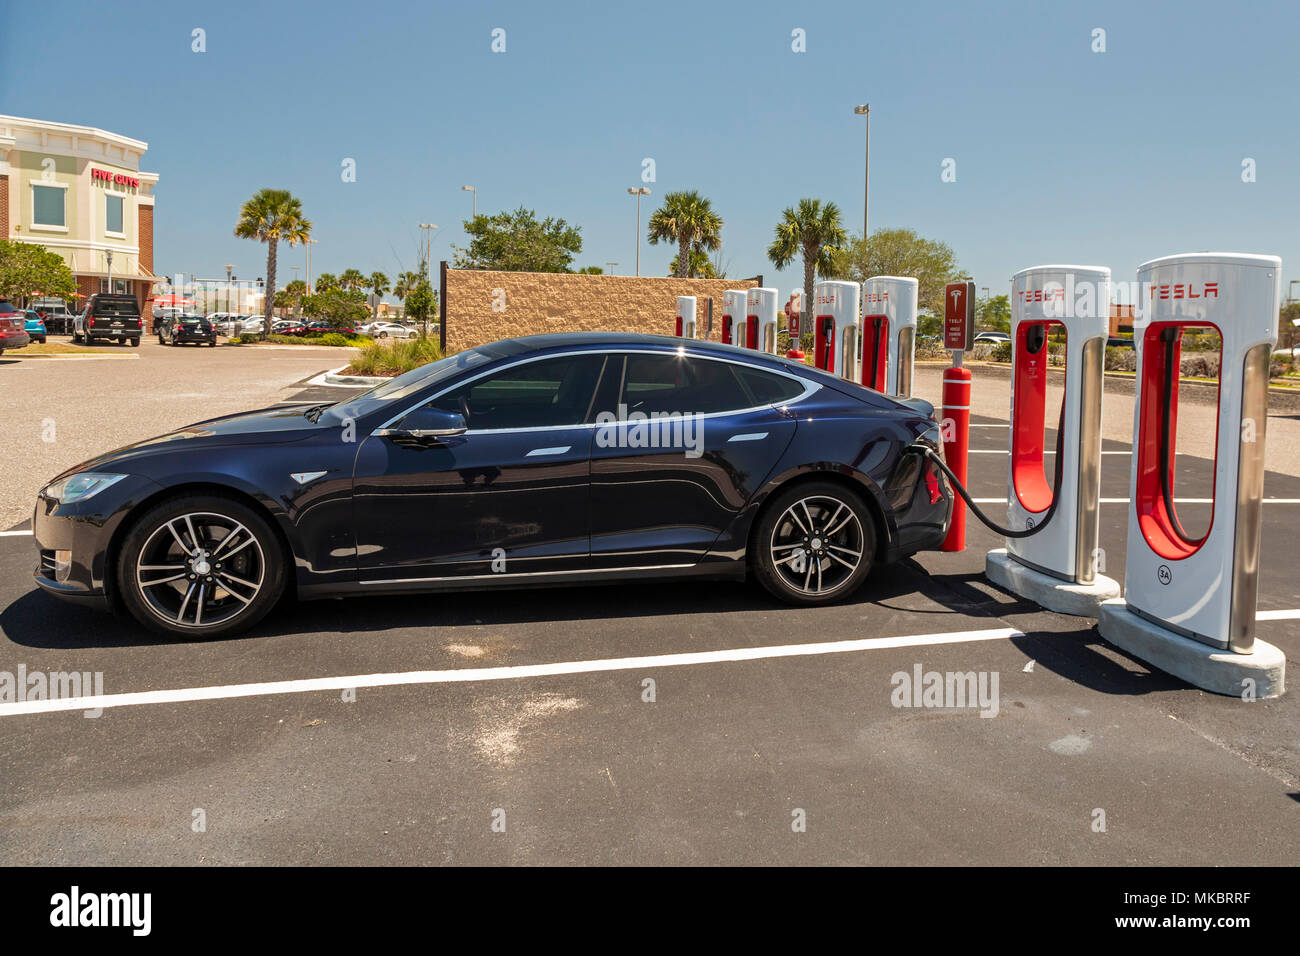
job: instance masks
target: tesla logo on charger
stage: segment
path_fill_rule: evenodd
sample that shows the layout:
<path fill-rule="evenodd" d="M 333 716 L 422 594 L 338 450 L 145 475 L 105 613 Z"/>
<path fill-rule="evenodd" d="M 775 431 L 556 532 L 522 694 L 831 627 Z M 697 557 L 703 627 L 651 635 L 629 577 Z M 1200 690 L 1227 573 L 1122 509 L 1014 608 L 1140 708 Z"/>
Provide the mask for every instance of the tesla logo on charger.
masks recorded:
<path fill-rule="evenodd" d="M 1200 293 L 1195 290 L 1199 287 L 1192 283 L 1162 284 L 1153 284 L 1150 288 L 1150 299 L 1159 298 L 1163 300 L 1176 299 L 1218 298 L 1218 282 L 1207 282 L 1199 285 Z"/>
<path fill-rule="evenodd" d="M 1021 300 L 1025 302 L 1050 302 L 1059 300 L 1064 302 L 1065 294 L 1064 288 L 1056 288 L 1045 290 L 1041 289 L 1033 290 L 1023 290 L 1017 293 Z"/>
<path fill-rule="evenodd" d="M 866 294 L 864 298 L 866 302 L 870 303 L 879 302 L 887 303 L 889 299 L 889 293 L 885 292 L 886 293 L 872 293 Z"/>

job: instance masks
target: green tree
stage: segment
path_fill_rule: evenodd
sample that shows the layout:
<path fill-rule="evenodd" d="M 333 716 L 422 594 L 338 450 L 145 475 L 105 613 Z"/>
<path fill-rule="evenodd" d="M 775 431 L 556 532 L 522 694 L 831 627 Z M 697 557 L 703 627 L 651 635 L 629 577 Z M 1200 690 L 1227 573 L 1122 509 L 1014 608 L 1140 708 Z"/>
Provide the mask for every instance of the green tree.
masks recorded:
<path fill-rule="evenodd" d="M 723 219 L 712 209 L 711 201 L 703 197 L 695 190 L 666 193 L 662 205 L 648 219 L 648 239 L 652 245 L 662 242 L 677 243 L 678 251 L 674 273 L 678 277 L 687 277 L 693 264 L 690 250 L 695 249 L 712 251 L 719 247 Z"/>
<path fill-rule="evenodd" d="M 437 295 L 433 291 L 429 283 L 421 279 L 409 292 L 404 301 L 404 310 L 406 319 L 419 323 L 421 337 L 427 337 L 429 320 L 437 306 Z"/>
<path fill-rule="evenodd" d="M 262 189 L 242 205 L 239 219 L 234 230 L 235 236 L 268 243 L 264 308 L 264 335 L 269 334 L 276 287 L 277 246 L 280 241 L 287 242 L 291 247 L 305 242 L 310 236 L 312 223 L 304 217 L 301 202 L 287 190 Z"/>
<path fill-rule="evenodd" d="M 373 306 L 372 318 L 377 319 L 379 302 L 390 289 L 390 281 L 384 272 L 375 271 L 366 280 L 366 287 L 375 298 Z"/>
<path fill-rule="evenodd" d="M 370 311 L 365 301 L 365 294 L 359 290 L 335 289 L 307 296 L 301 301 L 304 314 L 313 318 L 318 318 L 335 327 L 354 326 L 369 316 Z"/>
<path fill-rule="evenodd" d="M 455 248 L 455 267 L 460 268 L 534 272 L 567 272 L 582 247 L 580 228 L 571 226 L 563 219 L 547 218 L 539 221 L 534 211 L 521 206 L 513 212 L 503 212 L 490 216 L 481 214 L 464 223 L 465 232 L 471 237 L 468 249 Z"/>
<path fill-rule="evenodd" d="M 0 296 L 25 304 L 27 299 L 35 293 L 51 297 L 71 297 L 76 291 L 75 277 L 61 257 L 38 244 L 0 239 Z"/>
<path fill-rule="evenodd" d="M 587 266 L 577 270 L 575 274 L 598 275 L 603 275 L 604 271 L 602 267 L 596 266 Z"/>
<path fill-rule="evenodd" d="M 835 276 L 861 282 L 873 276 L 887 275 L 915 277 L 918 281 L 918 306 L 932 317 L 942 318 L 945 283 L 961 278 L 954 252 L 946 243 L 921 237 L 913 229 L 894 228 L 874 231 L 865 241 L 857 235 L 842 254 L 835 256 Z"/>
<path fill-rule="evenodd" d="M 976 324 L 981 331 L 998 331 L 1009 332 L 1011 324 L 1011 308 L 1008 294 L 984 299 L 978 303 L 976 313 Z"/>
<path fill-rule="evenodd" d="M 320 273 L 317 277 L 312 290 L 317 293 L 333 291 L 341 288 L 338 277 L 331 273 Z"/>
<path fill-rule="evenodd" d="M 816 274 L 820 272 L 825 277 L 833 274 L 836 259 L 847 241 L 847 236 L 842 224 L 840 209 L 834 202 L 823 202 L 818 199 L 804 198 L 794 207 L 787 207 L 775 229 L 775 237 L 768 250 L 768 258 L 778 270 L 784 268 L 800 254 L 803 262 L 803 287 L 806 300 L 811 302 Z"/>
<path fill-rule="evenodd" d="M 397 278 L 393 286 L 393 294 L 404 302 L 409 295 L 423 280 L 422 276 L 417 272 L 409 271 L 404 271 Z"/>
<path fill-rule="evenodd" d="M 338 276 L 338 284 L 339 288 L 349 291 L 357 291 L 365 288 L 366 278 L 359 270 L 350 267 Z"/>
<path fill-rule="evenodd" d="M 699 246 L 692 246 L 689 257 L 688 278 L 720 278 L 716 275 L 714 264 L 706 250 Z M 669 265 L 669 274 L 675 276 L 679 271 L 679 256 L 674 256 Z"/>

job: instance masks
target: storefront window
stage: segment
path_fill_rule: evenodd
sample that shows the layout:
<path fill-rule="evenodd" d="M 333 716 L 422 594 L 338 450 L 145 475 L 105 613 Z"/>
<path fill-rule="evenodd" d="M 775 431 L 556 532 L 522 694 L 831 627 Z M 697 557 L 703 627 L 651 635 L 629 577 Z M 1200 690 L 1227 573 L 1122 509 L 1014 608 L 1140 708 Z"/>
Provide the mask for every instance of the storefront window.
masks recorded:
<path fill-rule="evenodd" d="M 105 230 L 109 233 L 121 234 L 124 232 L 123 225 L 123 197 L 114 195 L 106 195 L 106 207 Z"/>
<path fill-rule="evenodd" d="M 62 227 L 66 227 L 65 214 L 65 189 L 58 187 L 33 185 L 33 224 L 40 225 Z"/>

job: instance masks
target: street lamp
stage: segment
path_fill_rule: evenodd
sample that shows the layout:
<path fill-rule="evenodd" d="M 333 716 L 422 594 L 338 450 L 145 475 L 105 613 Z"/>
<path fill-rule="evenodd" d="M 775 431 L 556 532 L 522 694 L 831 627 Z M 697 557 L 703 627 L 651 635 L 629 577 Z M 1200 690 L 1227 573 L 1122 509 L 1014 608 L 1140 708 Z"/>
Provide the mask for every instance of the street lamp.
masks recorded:
<path fill-rule="evenodd" d="M 427 280 L 430 274 L 431 260 L 431 231 L 440 228 L 438 225 L 429 223 L 422 223 L 417 226 L 426 231 L 426 238 L 424 262 L 424 273 Z"/>
<path fill-rule="evenodd" d="M 639 215 L 641 196 L 650 194 L 651 190 L 647 187 L 633 187 L 627 189 L 627 193 L 637 196 L 636 211 L 636 257 L 635 274 L 639 277 L 639 245 L 640 241 L 639 222 Z"/>
<path fill-rule="evenodd" d="M 112 267 L 113 255 L 111 251 L 106 251 L 105 254 L 106 263 L 108 292 L 113 293 L 112 272 Z"/>
<path fill-rule="evenodd" d="M 870 108 L 869 104 L 855 106 L 854 115 L 862 115 L 866 117 L 866 142 L 864 158 L 864 202 L 863 225 L 863 238 L 867 238 L 868 228 L 868 203 L 869 181 L 869 154 L 870 132 Z"/>
<path fill-rule="evenodd" d="M 230 310 L 230 285 L 232 277 L 233 264 L 225 264 L 224 268 L 225 268 L 227 275 L 226 304 L 225 312 L 228 314 Z"/>
<path fill-rule="evenodd" d="M 618 264 L 617 262 L 608 261 L 604 264 L 607 268 L 607 274 L 613 274 L 614 270 Z M 639 225 L 638 230 L 639 232 Z"/>
<path fill-rule="evenodd" d="M 470 191 L 472 194 L 472 217 L 476 219 L 476 204 L 477 196 L 476 187 L 468 185 L 464 185 L 460 188 L 464 191 Z"/>

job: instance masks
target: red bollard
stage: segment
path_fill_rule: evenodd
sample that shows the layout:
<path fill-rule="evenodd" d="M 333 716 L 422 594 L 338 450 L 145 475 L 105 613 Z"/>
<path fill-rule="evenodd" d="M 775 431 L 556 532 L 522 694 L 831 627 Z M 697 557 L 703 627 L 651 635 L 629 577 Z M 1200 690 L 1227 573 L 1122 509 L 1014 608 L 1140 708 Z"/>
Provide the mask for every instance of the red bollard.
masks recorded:
<path fill-rule="evenodd" d="M 964 487 L 967 481 L 971 384 L 971 372 L 964 367 L 956 366 L 945 371 L 943 381 L 941 430 L 946 464 Z M 941 547 L 941 551 L 963 551 L 965 546 L 966 504 L 954 490 L 953 510 L 949 530 Z"/>

